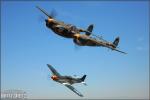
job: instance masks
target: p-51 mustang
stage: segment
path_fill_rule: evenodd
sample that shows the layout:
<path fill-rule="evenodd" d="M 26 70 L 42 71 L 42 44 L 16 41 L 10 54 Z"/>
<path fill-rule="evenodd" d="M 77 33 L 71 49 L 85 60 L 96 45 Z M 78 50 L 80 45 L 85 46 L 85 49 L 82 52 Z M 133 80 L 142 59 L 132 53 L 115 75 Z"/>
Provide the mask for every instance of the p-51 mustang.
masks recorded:
<path fill-rule="evenodd" d="M 119 37 L 116 38 L 113 43 L 109 42 L 105 40 L 101 37 L 94 35 L 93 36 L 95 37 L 84 35 L 86 34 L 75 34 L 74 37 L 73 42 L 78 45 L 81 46 L 99 46 L 106 47 L 112 50 L 114 50 L 120 52 L 124 54 L 127 54 L 125 52 L 121 51 L 116 48 L 118 45 L 120 39 L 119 38 Z"/>
<path fill-rule="evenodd" d="M 58 21 L 55 19 L 54 18 L 54 17 L 51 13 L 51 15 L 44 11 L 44 10 L 37 6 L 38 9 L 45 14 L 48 18 L 46 20 L 45 18 L 46 26 L 50 29 L 55 33 L 58 35 L 59 35 L 66 38 L 73 38 L 74 34 L 78 34 L 76 33 L 80 34 L 80 32 L 84 32 L 88 35 L 90 35 L 93 29 L 93 24 L 89 25 L 90 26 L 86 29 L 88 30 L 80 29 L 82 28 L 77 28 L 76 26 L 69 24 L 65 24 L 64 22 Z"/>
<path fill-rule="evenodd" d="M 51 79 L 64 85 L 67 87 L 79 96 L 82 97 L 83 97 L 83 95 L 75 89 L 72 85 L 72 84 L 79 83 L 83 83 L 85 86 L 86 84 L 84 81 L 86 77 L 86 75 L 82 76 L 84 77 L 78 78 L 74 78 L 70 76 L 63 76 L 58 73 L 50 64 L 47 64 L 48 67 L 51 71 L 53 75 L 52 74 Z"/>

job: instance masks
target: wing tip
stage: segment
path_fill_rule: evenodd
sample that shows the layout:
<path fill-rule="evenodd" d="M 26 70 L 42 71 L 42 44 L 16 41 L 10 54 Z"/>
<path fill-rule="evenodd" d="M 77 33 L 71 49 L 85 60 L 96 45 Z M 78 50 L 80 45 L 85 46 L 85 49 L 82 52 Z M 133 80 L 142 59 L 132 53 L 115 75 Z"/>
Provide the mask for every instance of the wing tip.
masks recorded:
<path fill-rule="evenodd" d="M 82 94 L 78 96 L 83 97 L 84 97 Z"/>
<path fill-rule="evenodd" d="M 49 66 L 47 67 L 51 69 L 52 67 L 52 65 L 48 64 L 45 65 Z"/>
<path fill-rule="evenodd" d="M 47 66 L 52 66 L 49 64 L 47 64 Z"/>

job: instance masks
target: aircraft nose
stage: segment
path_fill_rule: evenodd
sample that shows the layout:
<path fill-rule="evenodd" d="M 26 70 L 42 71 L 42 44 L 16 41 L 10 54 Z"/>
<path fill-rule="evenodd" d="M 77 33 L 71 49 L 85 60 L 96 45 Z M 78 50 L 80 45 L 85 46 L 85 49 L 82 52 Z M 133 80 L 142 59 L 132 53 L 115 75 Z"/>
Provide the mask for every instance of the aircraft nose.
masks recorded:
<path fill-rule="evenodd" d="M 58 80 L 58 77 L 54 75 L 50 77 L 52 78 L 50 79 L 57 80 Z"/>

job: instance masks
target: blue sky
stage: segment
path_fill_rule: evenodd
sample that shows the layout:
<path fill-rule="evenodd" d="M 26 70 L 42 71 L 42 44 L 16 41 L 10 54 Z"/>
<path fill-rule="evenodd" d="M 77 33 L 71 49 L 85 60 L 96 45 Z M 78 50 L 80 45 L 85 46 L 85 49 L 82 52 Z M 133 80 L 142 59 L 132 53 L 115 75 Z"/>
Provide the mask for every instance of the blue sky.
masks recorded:
<path fill-rule="evenodd" d="M 84 99 L 121 99 L 119 98 L 128 99 L 148 99 L 149 89 L 149 22 L 149 17 L 148 10 L 149 6 L 148 1 L 143 2 L 139 1 L 133 2 L 134 1 L 124 2 L 115 1 L 101 2 L 95 1 L 79 2 L 75 1 L 67 2 L 69 1 L 57 2 L 32 2 L 34 1 L 26 2 L 15 2 L 3 1 L 1 5 L 1 51 L 2 49 L 1 58 L 1 86 L 2 90 L 9 89 L 21 89 L 27 92 L 29 98 L 46 98 L 65 99 L 69 98 L 78 99 L 82 99 L 62 85 L 55 83 L 49 78 L 50 72 L 46 65 L 48 63 L 52 65 L 63 75 L 74 75 L 81 76 L 85 74 L 87 75 L 86 82 L 89 86 L 85 86 L 79 83 L 73 86 L 85 96 Z M 49 12 L 54 8 L 57 12 L 57 19 L 86 29 L 89 24 L 94 24 L 94 29 L 93 33 L 104 36 L 102 37 L 109 41 L 113 41 L 118 35 L 120 38 L 119 49 L 128 53 L 127 55 L 126 55 L 100 47 L 82 47 L 75 49 L 72 39 L 66 39 L 55 34 L 45 26 L 45 21 L 40 19 L 40 15 L 46 18 L 39 10 L 34 7 L 38 5 Z"/>

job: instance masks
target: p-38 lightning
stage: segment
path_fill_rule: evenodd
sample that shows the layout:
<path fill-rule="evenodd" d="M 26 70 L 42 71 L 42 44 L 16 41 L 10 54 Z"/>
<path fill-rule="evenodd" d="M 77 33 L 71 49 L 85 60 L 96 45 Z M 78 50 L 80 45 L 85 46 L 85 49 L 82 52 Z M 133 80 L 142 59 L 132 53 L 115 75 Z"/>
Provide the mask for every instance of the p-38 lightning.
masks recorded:
<path fill-rule="evenodd" d="M 48 68 L 51 70 L 52 74 L 51 79 L 66 86 L 68 88 L 78 95 L 78 96 L 83 97 L 83 95 L 72 86 L 73 84 L 78 83 L 83 83 L 85 86 L 86 84 L 84 81 L 86 77 L 86 75 L 82 75 L 84 76 L 80 78 L 76 78 L 69 76 L 63 76 L 58 73 L 50 64 L 47 64 Z"/>
<path fill-rule="evenodd" d="M 58 21 L 55 19 L 54 19 L 53 15 L 51 15 L 46 12 L 41 8 L 37 6 L 38 9 L 45 14 L 48 18 L 46 20 L 45 18 L 46 26 L 50 29 L 55 33 L 58 35 L 59 35 L 66 38 L 72 38 L 74 43 L 80 46 L 99 46 L 106 47 L 112 50 L 114 50 L 120 52 L 124 54 L 126 54 L 125 52 L 121 51 L 116 48 L 118 45 L 120 39 L 119 38 L 119 37 L 116 38 L 113 43 L 107 41 L 101 38 L 94 38 L 90 35 L 95 35 L 93 34 L 92 33 L 94 25 L 93 24 L 89 25 L 87 29 L 86 30 L 81 28 L 77 28 L 77 27 L 71 24 L 65 24 L 64 22 Z M 83 32 L 86 34 L 81 34 L 81 32 Z"/>
<path fill-rule="evenodd" d="M 120 39 L 119 38 L 118 36 L 113 42 L 109 42 L 103 39 L 103 38 L 93 34 L 93 36 L 88 36 L 84 34 L 75 34 L 74 37 L 73 42 L 78 45 L 81 46 L 94 46 L 96 47 L 100 46 L 109 48 L 109 49 L 117 51 L 124 54 L 128 54 L 124 52 L 117 49 L 118 44 Z"/>
<path fill-rule="evenodd" d="M 46 20 L 45 18 L 46 26 L 50 29 L 55 33 L 58 35 L 59 35 L 66 38 L 73 38 L 75 34 L 78 34 L 76 33 L 80 34 L 80 32 L 86 32 L 87 35 L 90 35 L 93 29 L 93 24 L 89 25 L 90 26 L 86 29 L 88 30 L 80 29 L 82 28 L 77 28 L 77 27 L 71 24 L 66 24 L 63 22 L 55 20 L 53 15 L 51 13 L 51 15 L 46 12 L 41 8 L 37 6 L 38 9 L 45 14 L 48 18 Z"/>

